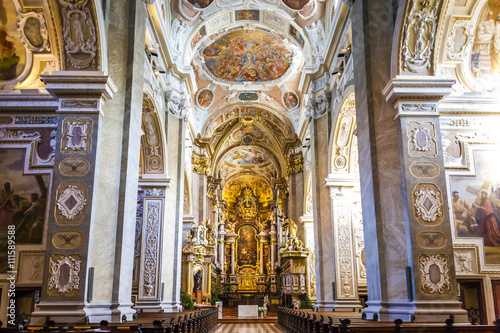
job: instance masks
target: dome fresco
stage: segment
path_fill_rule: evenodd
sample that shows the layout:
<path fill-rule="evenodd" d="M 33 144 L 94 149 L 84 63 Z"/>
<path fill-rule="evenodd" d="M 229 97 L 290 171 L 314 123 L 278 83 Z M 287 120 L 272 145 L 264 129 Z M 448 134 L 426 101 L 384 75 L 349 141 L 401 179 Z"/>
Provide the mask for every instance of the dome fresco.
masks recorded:
<path fill-rule="evenodd" d="M 205 48 L 203 52 L 205 63 L 208 69 L 215 77 L 226 81 L 245 82 L 251 82 L 270 81 L 281 77 L 287 70 L 291 64 L 292 60 L 292 53 L 280 39 L 268 33 L 257 30 L 253 31 L 237 30 L 221 37 Z"/>

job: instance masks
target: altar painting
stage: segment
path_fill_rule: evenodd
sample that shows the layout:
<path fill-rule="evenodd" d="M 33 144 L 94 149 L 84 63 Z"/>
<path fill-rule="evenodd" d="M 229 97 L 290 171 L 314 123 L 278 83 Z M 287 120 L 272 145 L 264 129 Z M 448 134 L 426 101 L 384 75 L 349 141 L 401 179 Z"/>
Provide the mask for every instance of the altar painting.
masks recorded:
<path fill-rule="evenodd" d="M 258 250 L 258 243 L 256 235 L 257 235 L 256 229 L 252 226 L 248 225 L 243 225 L 238 231 L 238 237 L 236 242 L 237 252 L 237 265 L 241 267 L 244 266 L 257 266 Z"/>
<path fill-rule="evenodd" d="M 0 75 L 0 81 L 9 81 L 14 79 L 22 73 L 26 63 L 26 53 L 21 40 L 20 40 L 17 28 L 17 10 L 12 0 L 7 0 L 3 1 L 0 1 Z"/>
<path fill-rule="evenodd" d="M 498 156 L 500 156 L 500 151 L 474 151 L 475 176 L 456 176 L 454 175 L 450 177 L 451 189 L 451 204 L 453 211 L 453 218 L 456 235 L 458 237 L 479 237 L 483 239 L 486 264 L 500 264 L 500 171 L 498 167 L 499 163 Z"/>

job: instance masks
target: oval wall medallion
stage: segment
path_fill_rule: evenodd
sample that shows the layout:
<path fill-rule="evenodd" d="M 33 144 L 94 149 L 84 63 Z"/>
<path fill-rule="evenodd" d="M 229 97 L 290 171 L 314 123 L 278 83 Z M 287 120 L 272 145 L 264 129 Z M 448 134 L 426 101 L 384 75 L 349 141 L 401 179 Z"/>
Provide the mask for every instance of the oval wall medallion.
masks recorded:
<path fill-rule="evenodd" d="M 410 169 L 411 174 L 415 177 L 420 178 L 434 178 L 438 176 L 440 172 L 438 165 L 432 162 L 415 162 L 411 164 Z"/>
<path fill-rule="evenodd" d="M 61 231 L 55 233 L 52 239 L 53 246 L 59 249 L 75 249 L 81 246 L 84 240 L 83 236 L 79 231 L 73 230 L 67 230 Z"/>
<path fill-rule="evenodd" d="M 59 169 L 62 175 L 67 176 L 83 176 L 87 174 L 90 168 L 90 165 L 88 161 L 82 158 L 65 158 L 59 165 Z"/>
<path fill-rule="evenodd" d="M 424 232 L 420 232 L 417 236 L 417 241 L 420 247 L 428 249 L 436 249 L 443 248 L 446 244 L 446 238 L 444 234 L 440 232 L 422 231 Z"/>

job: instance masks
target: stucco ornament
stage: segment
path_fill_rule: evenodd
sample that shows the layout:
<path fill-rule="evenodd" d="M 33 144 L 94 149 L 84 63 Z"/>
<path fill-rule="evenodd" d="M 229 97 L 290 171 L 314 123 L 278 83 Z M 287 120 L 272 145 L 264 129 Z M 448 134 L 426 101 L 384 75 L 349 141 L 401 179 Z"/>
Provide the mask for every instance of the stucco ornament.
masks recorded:
<path fill-rule="evenodd" d="M 81 259 L 79 255 L 71 255 L 67 256 L 61 255 L 52 255 L 50 259 L 49 270 L 49 280 L 48 282 L 49 294 L 52 289 L 52 292 L 66 294 L 73 294 L 79 290 L 79 285 L 80 281 L 79 274 L 81 267 Z"/>
<path fill-rule="evenodd" d="M 421 276 L 420 282 L 422 291 L 428 294 L 433 294 L 437 293 L 442 294 L 451 290 L 451 281 L 449 273 L 449 261 L 446 254 L 424 254 L 419 255 L 419 268 Z"/>
<path fill-rule="evenodd" d="M 87 8 L 88 0 L 58 0 L 62 7 L 63 25 L 63 33 L 67 58 L 72 65 L 78 69 L 83 69 L 87 67 L 94 61 L 97 50 L 97 38 L 94 23 L 89 8 Z"/>
<path fill-rule="evenodd" d="M 441 194 L 431 187 L 422 187 L 414 193 L 415 197 L 415 201 L 414 205 L 416 209 L 416 215 L 420 216 L 424 221 L 429 222 L 434 222 L 438 216 L 442 216 L 442 205 Z"/>
<path fill-rule="evenodd" d="M 74 220 L 75 216 L 81 213 L 86 204 L 86 199 L 83 192 L 79 190 L 77 186 L 72 185 L 63 191 L 57 200 L 56 203 L 59 213 L 69 220 Z"/>
<path fill-rule="evenodd" d="M 431 70 L 431 56 L 433 52 L 439 9 L 442 0 L 413 0 L 410 5 L 410 12 L 404 28 L 404 37 L 402 51 L 402 70 L 408 69 L 412 72 L 419 72 L 426 69 Z"/>

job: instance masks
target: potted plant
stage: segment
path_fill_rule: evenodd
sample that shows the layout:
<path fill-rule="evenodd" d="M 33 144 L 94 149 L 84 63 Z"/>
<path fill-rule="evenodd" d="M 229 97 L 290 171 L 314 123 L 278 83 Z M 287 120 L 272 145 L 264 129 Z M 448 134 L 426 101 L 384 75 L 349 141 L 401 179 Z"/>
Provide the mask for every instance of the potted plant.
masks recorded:
<path fill-rule="evenodd" d="M 267 317 L 267 307 L 263 306 L 261 307 L 259 307 L 258 310 L 262 317 Z"/>

